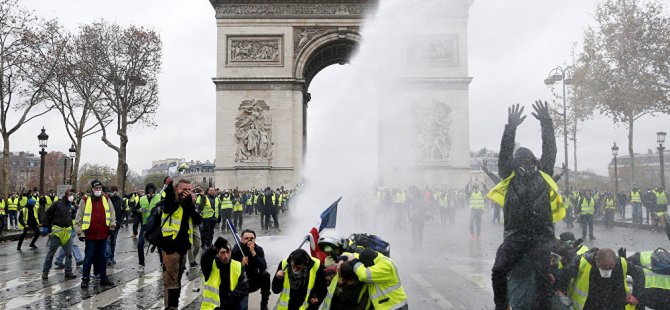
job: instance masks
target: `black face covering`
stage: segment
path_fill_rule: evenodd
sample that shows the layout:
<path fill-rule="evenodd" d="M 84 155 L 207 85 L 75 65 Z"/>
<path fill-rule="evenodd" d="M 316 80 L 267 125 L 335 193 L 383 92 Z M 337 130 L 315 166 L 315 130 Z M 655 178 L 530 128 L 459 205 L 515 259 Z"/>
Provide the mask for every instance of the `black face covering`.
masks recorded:
<path fill-rule="evenodd" d="M 527 161 L 529 162 L 523 162 L 519 163 L 516 170 L 518 175 L 519 175 L 523 177 L 528 176 L 535 174 L 538 170 L 537 166 L 533 160 L 533 162 Z"/>

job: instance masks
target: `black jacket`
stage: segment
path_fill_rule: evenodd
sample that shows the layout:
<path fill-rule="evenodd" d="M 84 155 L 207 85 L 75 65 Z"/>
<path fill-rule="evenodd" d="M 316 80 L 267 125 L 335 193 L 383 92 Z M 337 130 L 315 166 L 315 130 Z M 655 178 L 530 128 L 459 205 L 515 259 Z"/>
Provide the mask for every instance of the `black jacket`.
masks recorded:
<path fill-rule="evenodd" d="M 552 217 L 550 201 L 550 187 L 540 174 L 538 171 L 524 178 L 517 174 L 510 182 L 505 198 L 504 207 L 504 231 L 505 239 L 519 241 L 537 241 L 541 242 L 548 241 L 554 238 L 554 227 Z M 538 169 L 549 175 L 553 175 L 556 153 L 557 152 L 552 120 L 544 118 L 541 122 L 542 134 L 542 155 L 539 161 Z M 506 124 L 501 143 L 498 165 L 500 179 L 506 179 L 516 168 L 513 156 L 515 141 L 516 127 Z"/>
<path fill-rule="evenodd" d="M 247 278 L 244 271 L 239 276 L 236 288 L 232 292 L 230 289 L 230 264 L 225 265 L 219 261 L 215 261 L 220 271 L 220 276 L 221 282 L 219 286 L 219 295 L 221 303 L 220 310 L 231 309 L 239 309 L 240 300 L 249 294 L 249 287 Z M 212 269 L 212 262 L 216 259 L 217 251 L 211 246 L 201 257 L 201 268 L 204 279 L 207 281 L 211 275 Z"/>
<path fill-rule="evenodd" d="M 163 213 L 167 214 L 171 214 L 177 210 L 181 205 L 183 212 L 180 229 L 175 240 L 171 236 L 163 237 L 161 244 L 162 250 L 169 254 L 176 252 L 184 255 L 191 247 L 188 231 L 189 229 L 189 223 L 188 219 L 190 218 L 194 227 L 200 224 L 202 220 L 201 216 L 195 209 L 195 205 L 190 197 L 180 204 L 177 200 L 175 190 L 172 183 L 165 188 L 166 196 L 163 202 Z"/>
<path fill-rule="evenodd" d="M 278 198 L 279 197 L 275 196 L 275 203 L 273 203 L 272 198 L 272 194 L 268 195 L 262 194 L 259 198 L 259 203 L 261 206 L 261 210 L 266 214 L 275 214 L 275 216 L 278 212 L 276 205 L 278 202 Z"/>
<path fill-rule="evenodd" d="M 310 294 L 310 298 L 314 297 L 318 298 L 318 302 L 315 304 L 309 304 L 308 310 L 317 310 L 321 304 L 327 292 L 327 288 L 325 280 L 325 275 L 323 265 L 320 265 L 317 271 L 314 286 Z M 305 285 L 298 290 L 291 289 L 288 310 L 298 310 L 304 301 L 307 287 L 307 285 Z M 278 294 L 282 292 L 284 279 L 274 276 L 272 282 L 272 293 Z M 284 276 L 287 277 L 291 271 L 291 267 L 287 266 Z M 279 264 L 277 270 L 277 271 L 281 270 L 281 264 Z M 305 268 L 310 268 L 313 266 L 311 265 Z"/>
<path fill-rule="evenodd" d="M 244 252 L 245 256 L 249 257 L 248 264 L 245 268 L 246 272 L 250 279 L 254 278 L 258 275 L 262 274 L 267 268 L 267 264 L 266 260 L 264 256 L 264 249 L 257 244 L 256 243 L 255 248 L 256 256 L 252 257 L 250 251 L 246 245 L 242 245 Z M 232 252 L 232 259 L 236 260 L 241 262 L 243 257 L 242 253 L 237 245 L 234 245 Z"/>
<path fill-rule="evenodd" d="M 123 198 L 117 194 L 118 195 L 110 195 L 110 199 L 115 210 L 115 211 L 116 222 L 118 226 L 123 221 L 125 213 L 123 209 Z"/>
<path fill-rule="evenodd" d="M 65 197 L 64 199 L 60 199 L 51 205 L 46 211 L 41 223 L 42 226 L 50 228 L 54 225 L 61 227 L 70 227 L 73 225 L 72 218 L 72 209 L 69 205 Z"/>

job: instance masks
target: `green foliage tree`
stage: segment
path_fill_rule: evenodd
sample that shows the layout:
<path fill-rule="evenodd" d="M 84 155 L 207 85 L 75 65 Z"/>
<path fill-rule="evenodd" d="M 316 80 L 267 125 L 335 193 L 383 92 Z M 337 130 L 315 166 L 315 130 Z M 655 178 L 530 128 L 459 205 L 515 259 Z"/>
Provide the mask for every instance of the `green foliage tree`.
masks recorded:
<path fill-rule="evenodd" d="M 599 112 L 612 118 L 615 123 L 625 125 L 628 130 L 628 152 L 634 164 L 633 138 L 635 121 L 645 115 L 668 111 L 670 107 L 670 85 L 669 80 L 670 56 L 670 19 L 666 16 L 662 2 L 655 0 L 643 3 L 637 0 L 608 0 L 598 6 L 594 15 L 597 25 L 586 29 L 583 44 L 583 51 L 580 55 L 574 73 L 574 82 L 576 86 L 576 95 L 579 104 L 592 104 Z M 634 183 L 635 165 L 631 163 L 630 184 Z"/>

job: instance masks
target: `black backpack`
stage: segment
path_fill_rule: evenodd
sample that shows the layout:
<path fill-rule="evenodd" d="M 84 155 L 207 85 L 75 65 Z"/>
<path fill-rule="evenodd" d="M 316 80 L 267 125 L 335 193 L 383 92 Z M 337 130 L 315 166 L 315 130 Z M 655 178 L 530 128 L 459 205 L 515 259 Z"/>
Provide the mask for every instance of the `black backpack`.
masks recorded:
<path fill-rule="evenodd" d="M 162 228 L 165 223 L 162 223 L 162 204 L 159 203 L 152 209 L 147 220 L 144 239 L 150 244 L 159 247 L 161 246 L 162 234 Z"/>
<path fill-rule="evenodd" d="M 363 249 L 370 249 L 378 252 L 390 258 L 390 244 L 378 236 L 373 234 L 359 233 L 354 233 L 349 237 L 347 241 L 348 245 L 345 245 L 346 249 L 351 252 L 359 252 Z"/>
<path fill-rule="evenodd" d="M 666 275 L 670 275 L 670 252 L 662 248 L 658 248 L 654 250 L 651 256 L 651 268 L 654 273 L 662 274 Z"/>

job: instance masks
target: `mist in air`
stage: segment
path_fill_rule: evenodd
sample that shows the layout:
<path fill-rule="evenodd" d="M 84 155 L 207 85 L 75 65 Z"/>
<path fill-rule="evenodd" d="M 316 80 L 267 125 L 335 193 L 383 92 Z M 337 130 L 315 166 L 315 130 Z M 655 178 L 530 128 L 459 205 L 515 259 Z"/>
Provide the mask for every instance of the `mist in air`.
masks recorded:
<path fill-rule="evenodd" d="M 379 220 L 378 211 L 371 207 L 377 186 L 392 187 L 411 186 L 416 184 L 405 184 L 402 179 L 390 179 L 383 176 L 391 170 L 398 171 L 416 164 L 416 134 L 413 129 L 415 118 L 410 103 L 422 100 L 402 86 L 402 79 L 416 74 L 411 62 L 411 43 L 419 33 L 422 38 L 431 37 L 430 29 L 436 29 L 435 22 L 440 20 L 439 12 L 446 13 L 439 0 L 386 0 L 380 2 L 377 12 L 368 18 L 361 30 L 363 39 L 349 64 L 343 66 L 333 65 L 317 74 L 309 89 L 312 98 L 307 111 L 307 148 L 304 175 L 304 185 L 300 193 L 291 203 L 289 240 L 299 240 L 313 227 L 318 227 L 320 213 L 339 197 L 343 197 L 339 205 L 337 224 L 337 230 L 345 237 L 354 232 L 368 232 L 391 238 L 392 224 Z M 322 84 L 321 81 L 338 81 L 337 84 Z"/>

